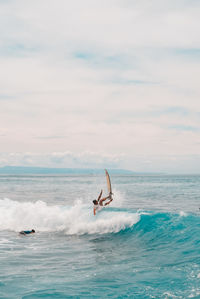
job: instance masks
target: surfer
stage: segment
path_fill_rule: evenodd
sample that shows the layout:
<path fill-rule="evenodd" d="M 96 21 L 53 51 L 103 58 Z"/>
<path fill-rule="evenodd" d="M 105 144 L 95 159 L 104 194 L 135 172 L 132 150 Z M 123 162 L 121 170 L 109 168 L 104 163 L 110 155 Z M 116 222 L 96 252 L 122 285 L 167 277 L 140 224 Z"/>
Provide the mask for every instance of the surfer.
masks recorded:
<path fill-rule="evenodd" d="M 102 206 L 107 206 L 105 205 L 111 204 L 109 203 L 113 200 L 111 196 L 112 194 L 113 193 L 108 194 L 110 195 L 104 198 L 101 198 L 103 190 L 102 189 L 97 200 L 93 200 L 94 208 L 93 206 L 93 211 L 94 215 L 96 215 L 96 211 L 100 210 Z M 108 202 L 104 203 L 104 201 L 108 200 L 106 199 L 111 199 Z"/>
<path fill-rule="evenodd" d="M 20 234 L 24 235 L 31 234 L 35 233 L 35 230 L 33 228 L 30 232 L 29 230 L 27 231 L 21 231 Z"/>

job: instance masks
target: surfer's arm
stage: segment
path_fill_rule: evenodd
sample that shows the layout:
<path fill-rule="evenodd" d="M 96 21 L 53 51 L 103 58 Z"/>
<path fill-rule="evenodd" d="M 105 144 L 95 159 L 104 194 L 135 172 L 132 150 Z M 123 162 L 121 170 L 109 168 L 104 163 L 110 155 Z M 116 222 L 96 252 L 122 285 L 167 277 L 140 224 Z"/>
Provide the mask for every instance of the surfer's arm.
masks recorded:
<path fill-rule="evenodd" d="M 102 189 L 97 200 L 99 203 L 99 201 L 101 198 L 103 190 Z"/>
<path fill-rule="evenodd" d="M 94 215 L 96 215 L 96 210 L 94 206 L 93 211 Z"/>

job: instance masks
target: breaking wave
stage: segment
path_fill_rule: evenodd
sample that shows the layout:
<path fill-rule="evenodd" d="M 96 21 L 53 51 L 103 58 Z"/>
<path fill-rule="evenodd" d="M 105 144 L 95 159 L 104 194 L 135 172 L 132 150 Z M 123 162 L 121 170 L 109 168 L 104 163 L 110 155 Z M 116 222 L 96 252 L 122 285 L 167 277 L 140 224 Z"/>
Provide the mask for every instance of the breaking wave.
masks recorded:
<path fill-rule="evenodd" d="M 8 230 L 17 232 L 21 230 L 32 229 L 33 227 L 36 231 L 45 232 L 65 231 L 63 232 L 69 235 L 78 234 L 78 235 L 85 234 L 95 234 L 116 233 L 127 228 L 131 227 L 141 219 L 139 213 L 130 213 L 125 211 L 115 210 L 108 208 L 104 209 L 94 217 L 92 207 L 84 204 L 80 201 L 73 206 L 47 205 L 44 201 L 30 202 L 19 202 L 8 199 L 4 199 L 0 201 L 0 230 Z"/>

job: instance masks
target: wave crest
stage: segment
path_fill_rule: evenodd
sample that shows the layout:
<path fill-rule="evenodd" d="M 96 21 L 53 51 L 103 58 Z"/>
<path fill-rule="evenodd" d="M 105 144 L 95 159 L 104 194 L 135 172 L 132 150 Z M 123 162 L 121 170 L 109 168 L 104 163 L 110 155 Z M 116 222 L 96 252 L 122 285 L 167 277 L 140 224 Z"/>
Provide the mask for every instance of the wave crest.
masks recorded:
<path fill-rule="evenodd" d="M 71 207 L 67 206 L 49 205 L 42 201 L 32 202 L 19 202 L 8 199 L 0 200 L 0 230 L 9 230 L 19 232 L 17 231 L 35 228 L 36 231 L 47 232 L 64 231 L 67 235 L 79 234 L 77 235 L 86 234 L 93 234 L 116 233 L 127 228 L 131 227 L 140 220 L 140 215 L 137 213 L 131 213 L 119 211 L 114 211 L 108 208 L 103 209 L 97 216 L 93 215 L 92 207 L 85 205 L 80 201 Z"/>

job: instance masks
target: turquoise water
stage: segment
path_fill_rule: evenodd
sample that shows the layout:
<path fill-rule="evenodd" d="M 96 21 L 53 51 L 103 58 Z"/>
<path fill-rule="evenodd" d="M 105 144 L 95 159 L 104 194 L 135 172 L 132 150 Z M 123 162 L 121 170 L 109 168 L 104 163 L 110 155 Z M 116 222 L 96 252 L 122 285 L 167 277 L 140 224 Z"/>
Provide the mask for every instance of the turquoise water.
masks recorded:
<path fill-rule="evenodd" d="M 96 198 L 102 187 L 106 191 L 105 175 L 91 176 L 35 176 L 0 176 L 0 298 L 21 298 L 25 299 L 38 298 L 200 298 L 200 202 L 199 198 L 200 190 L 200 176 L 112 176 L 114 199 L 113 203 L 99 212 L 95 217 L 92 213 L 92 200 Z M 37 230 L 35 235 L 22 236 L 17 233 L 21 230 L 33 229 Z"/>

